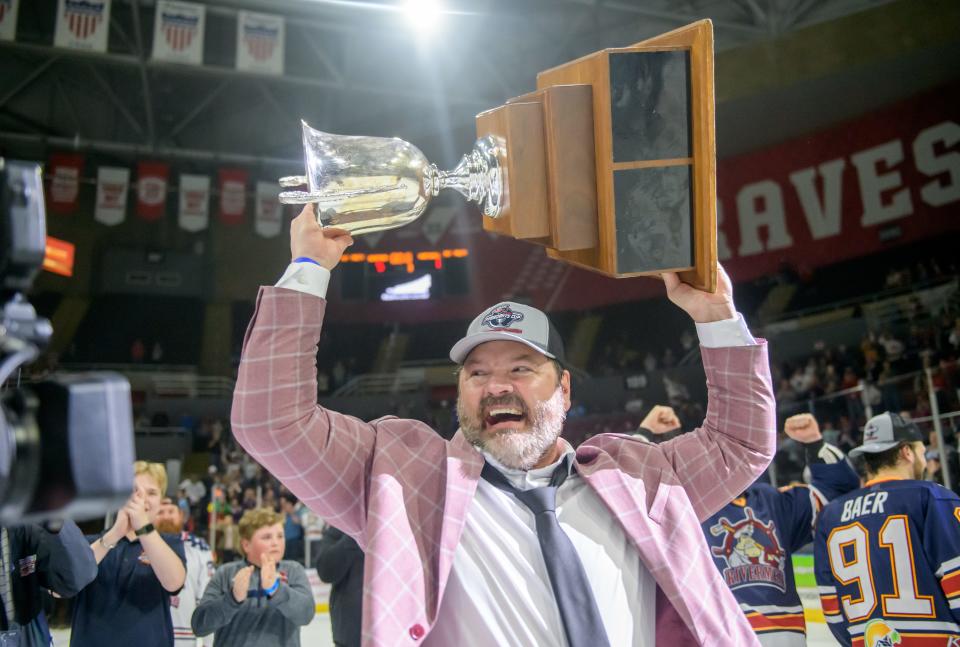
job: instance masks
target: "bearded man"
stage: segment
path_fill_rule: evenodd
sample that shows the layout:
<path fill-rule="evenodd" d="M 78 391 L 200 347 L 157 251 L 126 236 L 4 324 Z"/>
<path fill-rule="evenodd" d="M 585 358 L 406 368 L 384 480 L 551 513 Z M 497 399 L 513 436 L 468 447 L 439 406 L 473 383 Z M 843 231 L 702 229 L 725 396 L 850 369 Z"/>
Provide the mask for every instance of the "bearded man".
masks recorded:
<path fill-rule="evenodd" d="M 674 273 L 663 274 L 669 298 L 697 322 L 710 399 L 703 427 L 658 446 L 624 435 L 598 435 L 575 449 L 560 437 L 572 393 L 561 341 L 543 311 L 507 301 L 481 312 L 449 354 L 459 367 L 457 408 L 462 428 L 448 442 L 422 422 L 387 416 L 368 423 L 316 405 L 316 357 L 330 274 L 353 239 L 343 231 L 319 228 L 311 204 L 291 224 L 292 262 L 276 286 L 262 288 L 245 340 L 232 411 L 233 432 L 243 447 L 321 517 L 354 538 L 365 553 L 362 641 L 366 645 L 454 645 L 461 647 L 500 645 L 757 645 L 756 637 L 710 558 L 699 524 L 757 479 L 775 451 L 775 412 L 765 342 L 753 338 L 733 306 L 731 282 L 721 268 L 718 292 L 709 295 L 680 282 Z"/>

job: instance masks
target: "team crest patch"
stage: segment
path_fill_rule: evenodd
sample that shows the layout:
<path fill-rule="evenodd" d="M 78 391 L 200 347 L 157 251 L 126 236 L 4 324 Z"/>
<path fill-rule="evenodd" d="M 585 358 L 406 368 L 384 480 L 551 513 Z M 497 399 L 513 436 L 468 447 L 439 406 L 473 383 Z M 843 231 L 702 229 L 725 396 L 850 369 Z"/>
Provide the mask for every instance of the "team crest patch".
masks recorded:
<path fill-rule="evenodd" d="M 35 554 L 18 560 L 16 563 L 19 573 L 21 577 L 26 577 L 35 572 L 36 570 L 37 555 Z"/>
<path fill-rule="evenodd" d="M 498 329 L 509 329 L 511 325 L 524 319 L 523 313 L 513 311 L 508 304 L 501 304 L 491 309 L 484 317 L 481 326 Z M 513 332 L 521 332 L 517 330 Z"/>
<path fill-rule="evenodd" d="M 773 520 L 766 524 L 760 522 L 750 507 L 744 507 L 746 518 L 736 523 L 731 522 L 725 518 L 720 518 L 717 524 L 710 528 L 710 533 L 715 537 L 723 537 L 722 546 L 712 547 L 711 551 L 714 556 L 724 558 L 728 567 L 723 570 L 724 580 L 731 589 L 754 585 L 771 586 L 785 593 L 785 552 L 779 544 Z"/>

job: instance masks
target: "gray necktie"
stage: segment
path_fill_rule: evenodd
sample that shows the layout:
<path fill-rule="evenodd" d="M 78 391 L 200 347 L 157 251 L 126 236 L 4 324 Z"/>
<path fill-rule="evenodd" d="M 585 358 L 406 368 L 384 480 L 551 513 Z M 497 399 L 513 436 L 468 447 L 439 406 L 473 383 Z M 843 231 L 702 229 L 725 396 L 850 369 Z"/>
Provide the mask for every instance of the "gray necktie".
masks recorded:
<path fill-rule="evenodd" d="M 489 463 L 484 464 L 481 475 L 487 482 L 514 496 L 534 513 L 539 544 L 570 647 L 609 647 L 609 643 L 597 605 L 581 562 L 572 543 L 560 526 L 556 516 L 556 491 L 569 475 L 569 455 L 554 469 L 549 486 L 520 491 L 508 479 Z"/>

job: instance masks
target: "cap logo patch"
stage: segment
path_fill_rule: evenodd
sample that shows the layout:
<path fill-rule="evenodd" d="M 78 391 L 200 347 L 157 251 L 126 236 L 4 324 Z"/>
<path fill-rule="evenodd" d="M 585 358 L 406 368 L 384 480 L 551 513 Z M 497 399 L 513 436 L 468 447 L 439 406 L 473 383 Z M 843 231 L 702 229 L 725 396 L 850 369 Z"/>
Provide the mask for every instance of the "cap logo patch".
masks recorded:
<path fill-rule="evenodd" d="M 874 442 L 878 440 L 879 432 L 879 425 L 875 424 L 867 424 L 864 430 L 864 434 L 863 443 Z"/>
<path fill-rule="evenodd" d="M 495 307 L 486 314 L 481 322 L 481 326 L 497 329 L 508 329 L 513 323 L 522 321 L 525 317 L 522 313 L 513 311 L 508 304 L 504 304 Z M 521 332 L 517 329 L 515 332 Z"/>

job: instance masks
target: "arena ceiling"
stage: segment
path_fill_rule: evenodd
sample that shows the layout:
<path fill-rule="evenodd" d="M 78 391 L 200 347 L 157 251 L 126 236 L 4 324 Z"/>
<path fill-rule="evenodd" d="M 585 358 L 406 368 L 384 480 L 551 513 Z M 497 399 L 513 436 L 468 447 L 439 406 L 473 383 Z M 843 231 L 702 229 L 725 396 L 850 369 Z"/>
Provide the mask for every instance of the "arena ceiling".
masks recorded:
<path fill-rule="evenodd" d="M 52 47 L 56 0 L 26 0 L 21 3 L 17 41 L 0 43 L 0 146 L 10 154 L 42 156 L 49 147 L 73 147 L 119 157 L 154 155 L 175 159 L 296 167 L 301 156 L 297 122 L 303 117 L 320 129 L 339 133 L 399 136 L 418 144 L 440 164 L 452 163 L 472 140 L 474 115 L 534 88 L 536 72 L 599 49 L 627 45 L 705 17 L 713 20 L 717 50 L 774 38 L 789 32 L 885 4 L 886 0 L 444 0 L 444 12 L 430 31 L 412 21 L 402 2 L 383 0 L 215 0 L 208 2 L 204 66 L 194 67 L 150 60 L 155 0 L 113 0 L 107 54 L 85 53 Z M 281 78 L 245 73 L 233 69 L 237 12 L 243 10 L 282 13 L 287 19 L 286 72 Z"/>

